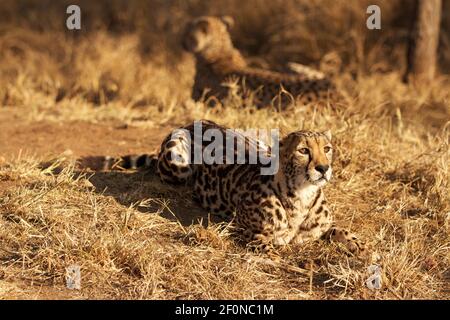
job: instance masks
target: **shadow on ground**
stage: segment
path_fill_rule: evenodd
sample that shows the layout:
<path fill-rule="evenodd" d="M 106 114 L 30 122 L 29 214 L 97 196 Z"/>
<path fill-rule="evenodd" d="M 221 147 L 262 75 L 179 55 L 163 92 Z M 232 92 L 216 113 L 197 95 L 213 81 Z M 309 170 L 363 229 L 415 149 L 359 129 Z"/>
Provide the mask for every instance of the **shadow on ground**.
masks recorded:
<path fill-rule="evenodd" d="M 106 196 L 111 196 L 122 205 L 128 207 L 135 206 L 138 211 L 149 214 L 158 214 L 170 220 L 177 220 L 184 226 L 201 222 L 205 227 L 209 221 L 220 222 L 220 219 L 214 216 L 209 216 L 207 212 L 203 209 L 193 199 L 192 189 L 188 186 L 175 186 L 163 184 L 153 170 L 147 171 L 113 171 L 95 172 L 91 175 L 86 176 L 95 188 L 95 191 Z"/>

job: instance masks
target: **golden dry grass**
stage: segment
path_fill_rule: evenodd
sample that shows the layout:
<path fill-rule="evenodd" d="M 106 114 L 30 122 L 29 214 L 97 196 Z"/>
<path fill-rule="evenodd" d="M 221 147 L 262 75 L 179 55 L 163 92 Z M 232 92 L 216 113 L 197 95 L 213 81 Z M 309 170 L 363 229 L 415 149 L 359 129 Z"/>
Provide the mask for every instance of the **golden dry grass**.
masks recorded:
<path fill-rule="evenodd" d="M 366 49 L 360 46 L 363 35 L 353 33 L 350 47 L 333 35 L 337 51 L 348 60 L 337 81 L 351 99 L 349 105 L 340 110 L 298 106 L 282 113 L 240 107 L 250 103 L 232 95 L 224 109 L 211 109 L 188 100 L 193 72 L 193 61 L 189 55 L 170 50 L 171 40 L 161 45 L 166 50 L 142 54 L 142 35 L 140 30 L 116 34 L 102 29 L 75 37 L 54 30 L 49 32 L 4 26 L 0 35 L 0 102 L 3 107 L 21 111 L 27 120 L 63 123 L 72 120 L 108 123 L 114 120 L 146 130 L 157 130 L 161 124 L 176 126 L 194 119 L 207 118 L 234 128 L 279 128 L 284 133 L 304 128 L 333 131 L 335 144 L 334 179 L 325 189 L 337 221 L 357 233 L 368 242 L 371 254 L 367 260 L 349 256 L 338 245 L 319 242 L 284 248 L 281 253 L 288 266 L 273 266 L 236 242 L 228 225 L 214 222 L 186 223 L 182 218 L 199 210 L 190 200 L 190 190 L 163 185 L 151 174 L 128 172 L 82 173 L 62 156 L 57 157 L 54 167 L 64 162 L 64 169 L 56 174 L 53 167 L 43 169 L 38 165 L 49 158 L 25 156 L 16 159 L 0 154 L 0 203 L 0 298 L 20 297 L 17 291 L 5 290 L 6 284 L 23 283 L 37 291 L 46 287 L 63 288 L 66 266 L 80 264 L 82 275 L 82 291 L 75 297 L 88 298 L 145 299 L 254 299 L 376 299 L 427 298 L 448 299 L 450 288 L 450 207 L 449 189 L 450 77 L 441 74 L 429 87 L 415 88 L 401 83 L 402 63 L 395 66 L 382 47 L 372 44 Z M 319 44 L 316 50 L 289 47 L 288 35 L 281 35 L 285 55 L 277 56 L 272 43 L 268 51 L 259 52 L 247 45 L 249 54 L 261 54 L 276 66 L 287 54 L 295 61 L 317 61 L 329 48 Z M 382 267 L 383 287 L 378 292 L 366 288 L 367 267 L 374 262 Z M 340 2 L 326 16 L 357 12 L 365 3 L 345 7 L 346 2 Z M 298 34 L 326 41 L 328 32 L 312 34 L 300 30 Z M 307 273 L 300 271 L 313 260 L 316 267 L 315 272 Z M 294 22 L 303 21 L 306 29 L 315 27 L 312 23 L 293 15 Z M 323 11 L 331 10 L 323 2 L 313 1 Z M 172 13 L 185 9 L 180 3 L 174 3 Z M 244 23 L 237 28 L 255 37 Z M 246 47 L 246 39 L 241 33 L 238 42 Z M 400 55 L 403 42 L 393 49 Z M 149 141 L 149 145 L 156 146 L 160 141 Z M 356 48 L 364 51 L 355 57 Z M 216 10 L 222 10 L 218 0 Z"/>

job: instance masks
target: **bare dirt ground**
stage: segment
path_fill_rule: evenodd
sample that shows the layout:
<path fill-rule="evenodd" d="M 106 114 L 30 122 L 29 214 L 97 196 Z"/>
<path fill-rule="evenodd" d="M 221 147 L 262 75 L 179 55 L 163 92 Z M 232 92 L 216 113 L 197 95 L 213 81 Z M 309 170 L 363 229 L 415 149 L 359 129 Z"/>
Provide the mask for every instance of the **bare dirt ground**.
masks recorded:
<path fill-rule="evenodd" d="M 11 163 L 20 163 L 20 158 L 49 160 L 63 157 L 69 160 L 75 160 L 83 157 L 148 153 L 154 151 L 172 126 L 166 124 L 143 128 L 125 124 L 118 120 L 110 120 L 97 123 L 90 121 L 74 121 L 30 120 L 20 110 L 5 108 L 0 111 L 0 160 L 7 166 Z M 220 229 L 211 229 L 206 221 L 214 221 L 195 202 L 191 201 L 191 191 L 185 187 L 174 187 L 162 185 L 157 177 L 150 172 L 94 171 L 84 168 L 74 169 L 74 176 L 69 175 L 70 183 L 75 183 L 78 175 L 86 174 L 87 180 L 97 195 L 112 200 L 104 205 L 107 210 L 127 212 L 127 208 L 132 208 L 142 215 L 139 219 L 146 219 L 147 214 L 156 213 L 168 221 L 172 221 L 174 234 L 166 235 L 167 231 L 163 231 L 154 239 L 161 244 L 167 242 L 179 246 L 187 241 L 189 254 L 184 259 L 192 253 L 192 249 L 201 251 L 214 249 L 225 254 L 235 255 L 236 248 L 228 252 L 227 240 L 223 240 Z M 3 270 L 0 267 L 0 299 L 73 299 L 124 298 L 123 289 L 118 290 L 117 296 L 103 293 L 97 287 L 80 290 L 70 290 L 65 287 L 63 275 L 40 281 L 24 272 L 19 261 L 11 265 L 11 258 L 15 255 L 8 248 L 0 251 L 0 260 L 9 261 Z M 286 285 L 291 283 L 298 288 L 298 292 L 288 293 L 288 297 L 302 298 L 321 297 L 320 293 L 309 296 L 303 293 L 313 289 L 320 292 L 322 286 L 331 280 L 329 273 L 321 271 L 311 279 L 311 285 L 296 273 L 262 269 L 264 274 L 282 278 Z M 20 175 L 17 177 L 0 180 L 0 197 L 8 196 L 10 190 L 20 190 L 28 200 L 27 190 L 38 190 L 41 183 L 46 183 L 45 178 L 31 179 Z M 64 202 L 65 192 L 72 198 L 74 191 L 61 189 L 62 199 L 57 194 L 49 197 L 49 210 L 54 210 Z M 320 244 L 313 244 L 307 251 L 319 265 L 325 266 L 329 258 L 317 258 L 317 253 L 324 250 Z M 435 258 L 429 255 L 421 263 L 423 270 L 435 270 L 437 263 Z M 337 297 L 347 293 L 329 287 L 326 291 L 326 297 Z M 401 298 L 409 293 L 388 290 L 387 297 Z M 134 260 L 133 255 L 127 252 L 125 273 Z M 363 268 L 360 261 L 352 260 L 347 268 Z M 360 299 L 373 297 L 366 289 L 357 294 Z M 85 204 L 80 205 L 74 201 L 74 210 L 84 210 Z M 50 191 L 40 190 L 36 198 L 44 197 Z M 180 295 L 176 286 L 174 292 L 180 297 L 196 298 L 189 295 Z M 342 254 L 337 253 L 337 262 L 346 260 Z M 447 272 L 443 271 L 440 277 L 446 282 Z M 160 222 L 160 225 L 170 228 L 170 222 Z M 300 267 L 310 258 L 300 258 Z M 444 296 L 448 290 L 443 287 L 439 294 Z M 88 195 L 83 194 L 81 201 L 86 203 Z M 365 281 L 354 275 L 358 282 Z M 86 211 L 96 210 L 95 205 Z M 203 227 L 196 227 L 201 220 Z M 20 209 L 15 208 L 16 213 L 20 215 Z M 58 183 L 52 188 L 61 188 Z"/>
<path fill-rule="evenodd" d="M 80 164 L 79 171 L 89 171 L 89 180 L 97 190 L 104 191 L 106 195 L 112 195 L 117 198 L 133 189 L 132 183 L 143 178 L 149 180 L 159 180 L 150 172 L 142 173 L 102 172 L 97 157 L 110 156 L 118 157 L 131 154 L 148 154 L 156 151 L 164 137 L 170 132 L 171 127 L 167 125 L 150 128 L 141 128 L 124 124 L 119 121 L 106 121 L 102 123 L 96 123 L 81 121 L 65 121 L 61 122 L 47 121 L 30 121 L 21 116 L 21 112 L 8 109 L 0 111 L 0 155 L 3 161 L 7 162 L 22 157 L 30 157 L 53 160 L 62 154 L 69 160 L 75 161 L 83 159 L 94 158 L 94 161 L 85 162 Z M 178 217 L 183 224 L 190 224 L 195 217 L 196 213 Z M 0 194 L 14 185 L 12 181 L 0 181 Z M 123 205 L 130 205 L 133 201 L 125 201 Z M 173 215 L 162 215 L 173 219 Z M 184 208 L 181 202 L 178 206 Z M 139 200 L 137 197 L 132 200 Z"/>
<path fill-rule="evenodd" d="M 0 113 L 0 161 L 9 161 L 23 155 L 32 155 L 37 157 L 56 156 L 71 149 L 71 154 L 75 159 L 84 156 L 107 155 L 115 155 L 135 153 L 142 153 L 148 151 L 148 146 L 156 147 L 165 130 L 146 130 L 129 127 L 123 127 L 119 130 L 113 130 L 115 123 L 94 124 L 82 121 L 62 122 L 41 121 L 33 122 L 23 118 L 22 113 L 9 109 L 4 108 Z M 61 285 L 56 287 L 30 283 L 18 280 L 11 282 L 2 280 L 2 276 L 0 272 L 0 298 L 15 299 L 77 299 L 88 298 L 76 290 L 70 290 Z M 0 181 L 0 196 L 9 189 L 17 186 L 17 182 L 7 181 Z M 131 139 L 134 143 L 128 143 Z M 100 144 L 100 140 L 106 142 Z"/>
<path fill-rule="evenodd" d="M 146 152 L 145 143 L 151 145 L 154 140 L 156 148 L 157 141 L 149 138 L 160 135 L 164 132 L 160 130 L 146 130 L 124 127 L 120 130 L 112 130 L 117 123 L 95 124 L 79 121 L 66 122 L 60 123 L 48 121 L 31 122 L 20 115 L 24 113 L 5 108 L 0 111 L 0 161 L 10 161 L 24 155 L 37 157 L 56 156 L 70 149 L 72 158 L 96 155 L 108 155 Z M 84 298 L 78 291 L 69 290 L 63 286 L 55 287 L 30 283 L 18 280 L 14 282 L 2 281 L 0 273 L 0 298 L 17 299 L 71 299 Z M 18 181 L 0 181 L 0 196 L 9 189 L 17 186 Z M 99 141 L 108 141 L 99 145 Z M 134 143 L 126 143 L 132 139 Z"/>
<path fill-rule="evenodd" d="M 54 156 L 70 150 L 74 157 L 134 154 L 144 153 L 157 147 L 162 139 L 169 131 L 170 127 L 156 127 L 152 129 L 145 129 L 127 126 L 119 122 L 113 121 L 97 124 L 81 121 L 58 122 L 50 121 L 30 121 L 21 116 L 22 112 L 9 108 L 4 108 L 0 113 L 0 153 L 4 160 L 11 160 L 21 155 L 33 155 L 39 157 Z"/>
<path fill-rule="evenodd" d="M 416 86 L 402 81 L 406 64 L 407 40 L 413 8 L 402 1 L 378 1 L 383 11 L 383 30 L 367 30 L 365 11 L 373 0 L 339 1 L 274 0 L 261 5 L 261 0 L 167 1 L 133 1 L 124 8 L 123 1 L 82 1 L 84 32 L 69 32 L 61 29 L 61 15 L 66 9 L 63 2 L 41 0 L 42 5 L 24 8 L 18 1 L 3 1 L 0 10 L 0 293 L 2 299 L 432 299 L 449 299 L 450 285 L 450 81 L 449 9 L 443 9 L 443 32 L 439 52 L 439 73 L 431 84 Z M 351 255 L 337 244 L 321 241 L 279 248 L 285 266 L 274 266 L 260 260 L 264 257 L 236 241 L 232 225 L 215 222 L 192 201 L 193 190 L 162 184 L 152 171 L 95 171 L 75 165 L 75 158 L 109 156 L 154 152 L 169 130 L 197 119 L 207 119 L 235 129 L 279 129 L 281 136 L 300 129 L 331 130 L 333 137 L 333 178 L 324 189 L 336 222 L 366 240 L 370 254 L 367 260 Z M 236 22 L 232 35 L 233 43 L 248 59 L 265 68 L 284 70 L 287 62 L 298 62 L 318 69 L 324 57 L 336 56 L 342 61 L 334 82 L 349 100 L 341 109 L 293 103 L 285 112 L 254 108 L 254 100 L 241 97 L 234 89 L 221 108 L 209 108 L 205 102 L 189 100 L 195 74 L 194 58 L 182 49 L 180 39 L 185 24 L 196 15 L 232 15 Z M 65 289 L 66 268 L 74 264 L 80 266 L 82 282 L 80 292 Z M 382 289 L 370 290 L 366 284 L 373 263 L 381 268 Z"/>
<path fill-rule="evenodd" d="M 165 135 L 169 133 L 170 126 L 160 126 L 153 128 L 142 128 L 125 125 L 119 121 L 108 121 L 99 124 L 83 121 L 67 121 L 63 122 L 47 121 L 31 121 L 23 116 L 23 112 L 8 108 L 4 108 L 0 113 L 0 164 L 24 157 L 32 157 L 44 159 L 54 159 L 62 154 L 67 155 L 69 160 L 76 160 L 85 157 L 103 156 L 107 155 L 114 156 L 148 153 L 157 148 Z M 0 269 L 0 299 L 88 299 L 89 295 L 76 290 L 69 290 L 61 283 L 50 285 L 26 280 L 18 277 L 14 281 L 2 279 L 4 275 Z M 117 201 L 129 206 L 135 201 L 139 201 L 144 196 L 139 193 L 125 200 L 121 197 L 138 188 L 137 183 L 145 177 L 155 183 L 156 177 L 149 177 L 142 173 L 125 174 L 118 172 L 96 172 L 90 171 L 89 180 L 100 194 L 113 196 Z M 181 198 L 173 197 L 172 201 L 175 205 L 175 212 L 162 209 L 161 216 L 169 219 L 178 221 L 187 226 L 201 218 L 207 219 L 207 214 L 187 197 Z M 21 181 L 0 181 L 0 197 L 9 190 L 21 186 Z M 145 211 L 151 211 L 152 207 L 148 207 Z"/>

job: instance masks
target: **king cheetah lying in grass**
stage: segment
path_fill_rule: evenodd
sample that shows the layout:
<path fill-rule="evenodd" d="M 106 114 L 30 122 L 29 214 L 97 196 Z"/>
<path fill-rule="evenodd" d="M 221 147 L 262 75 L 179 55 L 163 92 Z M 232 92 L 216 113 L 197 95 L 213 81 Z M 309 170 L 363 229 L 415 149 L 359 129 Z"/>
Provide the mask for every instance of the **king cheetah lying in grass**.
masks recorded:
<path fill-rule="evenodd" d="M 171 132 L 162 143 L 159 154 L 155 160 L 157 173 L 164 182 L 193 185 L 194 194 L 202 207 L 213 214 L 232 219 L 241 230 L 245 241 L 270 249 L 272 245 L 285 245 L 291 243 L 303 243 L 310 240 L 323 239 L 338 241 L 344 244 L 350 252 L 357 254 L 365 251 L 364 245 L 351 233 L 335 225 L 322 189 L 330 180 L 332 173 L 331 165 L 333 149 L 330 132 L 297 131 L 291 133 L 279 142 L 279 170 L 273 175 L 263 175 L 261 169 L 264 165 L 259 161 L 254 164 L 248 164 L 249 153 L 252 148 L 269 157 L 273 150 L 261 142 L 248 136 L 234 133 L 233 139 L 242 138 L 246 163 L 236 164 L 238 153 L 236 148 L 232 149 L 234 165 L 224 161 L 220 164 L 193 163 L 195 150 L 202 152 L 210 145 L 211 137 L 204 139 L 199 144 L 195 138 L 194 123 Z M 123 168 L 142 166 L 149 163 L 149 156 L 141 156 L 137 158 L 124 158 L 120 164 Z M 216 129 L 225 136 L 229 129 L 210 121 L 202 120 L 200 133 L 204 138 L 209 129 Z M 222 147 L 227 148 L 224 141 Z"/>
<path fill-rule="evenodd" d="M 258 68 L 249 67 L 241 54 L 233 45 L 229 32 L 233 24 L 232 17 L 222 17 L 204 16 L 196 19 L 187 24 L 183 37 L 183 47 L 188 51 L 194 54 L 196 59 L 196 72 L 194 85 L 192 93 L 192 98 L 197 101 L 203 99 L 211 101 L 215 98 L 221 101 L 227 97 L 232 87 L 240 87 L 240 94 L 245 97 L 252 96 L 254 104 L 258 107 L 266 107 L 271 105 L 283 108 L 295 99 L 297 103 L 304 104 L 317 102 L 326 103 L 334 103 L 340 96 L 331 80 L 322 73 L 305 67 L 295 73 L 281 73 Z"/>

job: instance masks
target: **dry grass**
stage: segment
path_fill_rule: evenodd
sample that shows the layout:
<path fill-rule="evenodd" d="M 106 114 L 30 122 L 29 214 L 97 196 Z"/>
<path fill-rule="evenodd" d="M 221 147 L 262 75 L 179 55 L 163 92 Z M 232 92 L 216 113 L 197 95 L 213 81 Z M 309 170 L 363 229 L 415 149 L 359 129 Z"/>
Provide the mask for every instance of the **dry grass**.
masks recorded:
<path fill-rule="evenodd" d="M 62 123 L 71 120 L 107 123 L 112 120 L 152 130 L 157 124 L 181 125 L 193 119 L 207 118 L 235 128 L 280 128 L 283 133 L 303 128 L 332 129 L 336 151 L 333 179 L 326 192 L 337 220 L 366 239 L 372 253 L 367 261 L 348 256 L 340 246 L 320 242 L 286 248 L 281 252 L 290 268 L 273 266 L 262 261 L 253 253 L 235 242 L 231 227 L 216 222 L 188 224 L 181 218 L 198 209 L 190 201 L 190 191 L 163 185 L 154 176 L 130 172 L 98 174 L 81 173 L 70 163 L 57 175 L 51 168 L 41 169 L 38 164 L 47 159 L 27 157 L 0 162 L 0 205 L 0 298 L 2 283 L 24 282 L 28 285 L 63 287 L 66 266 L 80 264 L 82 272 L 82 296 L 93 298 L 148 299 L 223 299 L 256 298 L 325 299 L 448 298 L 450 290 L 450 150 L 450 78 L 441 75 L 427 88 L 414 88 L 401 83 L 402 63 L 395 65 L 390 61 L 401 54 L 404 43 L 385 32 L 391 43 L 399 43 L 391 51 L 355 31 L 347 41 L 327 32 L 311 34 L 302 29 L 297 33 L 310 38 L 306 48 L 292 48 L 287 33 L 271 38 L 267 47 L 247 42 L 259 36 L 251 32 L 262 22 L 252 15 L 247 25 L 240 20 L 249 9 L 239 13 L 232 4 L 227 13 L 236 13 L 238 22 L 237 42 L 250 55 L 261 55 L 276 66 L 287 57 L 300 62 L 317 62 L 322 54 L 329 51 L 327 37 L 331 37 L 338 52 L 348 61 L 337 81 L 351 98 L 351 103 L 343 110 L 299 106 L 283 113 L 239 107 L 250 102 L 231 95 L 225 110 L 211 109 L 187 99 L 192 81 L 193 67 L 192 58 L 175 50 L 143 54 L 141 28 L 129 26 L 118 33 L 104 28 L 75 37 L 56 31 L 31 30 L 25 25 L 10 27 L 3 25 L 0 35 L 0 105 L 22 112 L 31 121 L 52 121 Z M 319 7 L 324 16 L 355 15 L 364 3 L 345 8 L 346 1 L 338 2 L 332 11 L 320 1 L 294 1 L 277 11 L 281 20 L 294 4 Z M 365 285 L 368 266 L 374 262 L 383 268 L 383 288 L 371 292 Z M 180 11 L 189 9 L 190 15 L 207 10 L 192 4 L 192 8 L 173 0 L 168 8 L 179 22 L 186 18 Z M 293 21 L 309 31 L 317 25 L 299 15 L 292 15 Z M 303 268 L 312 261 L 318 266 L 312 274 L 296 272 L 294 267 Z M 262 17 L 269 15 L 274 7 L 260 9 Z M 178 31 L 170 23 L 166 38 Z M 166 16 L 155 22 L 156 27 L 165 26 Z M 219 0 L 213 11 L 226 12 Z M 282 41 L 283 50 L 274 50 L 275 41 Z M 449 57 L 443 40 L 442 57 Z M 173 44 L 167 39 L 166 50 Z M 335 30 L 345 30 L 344 23 Z"/>

